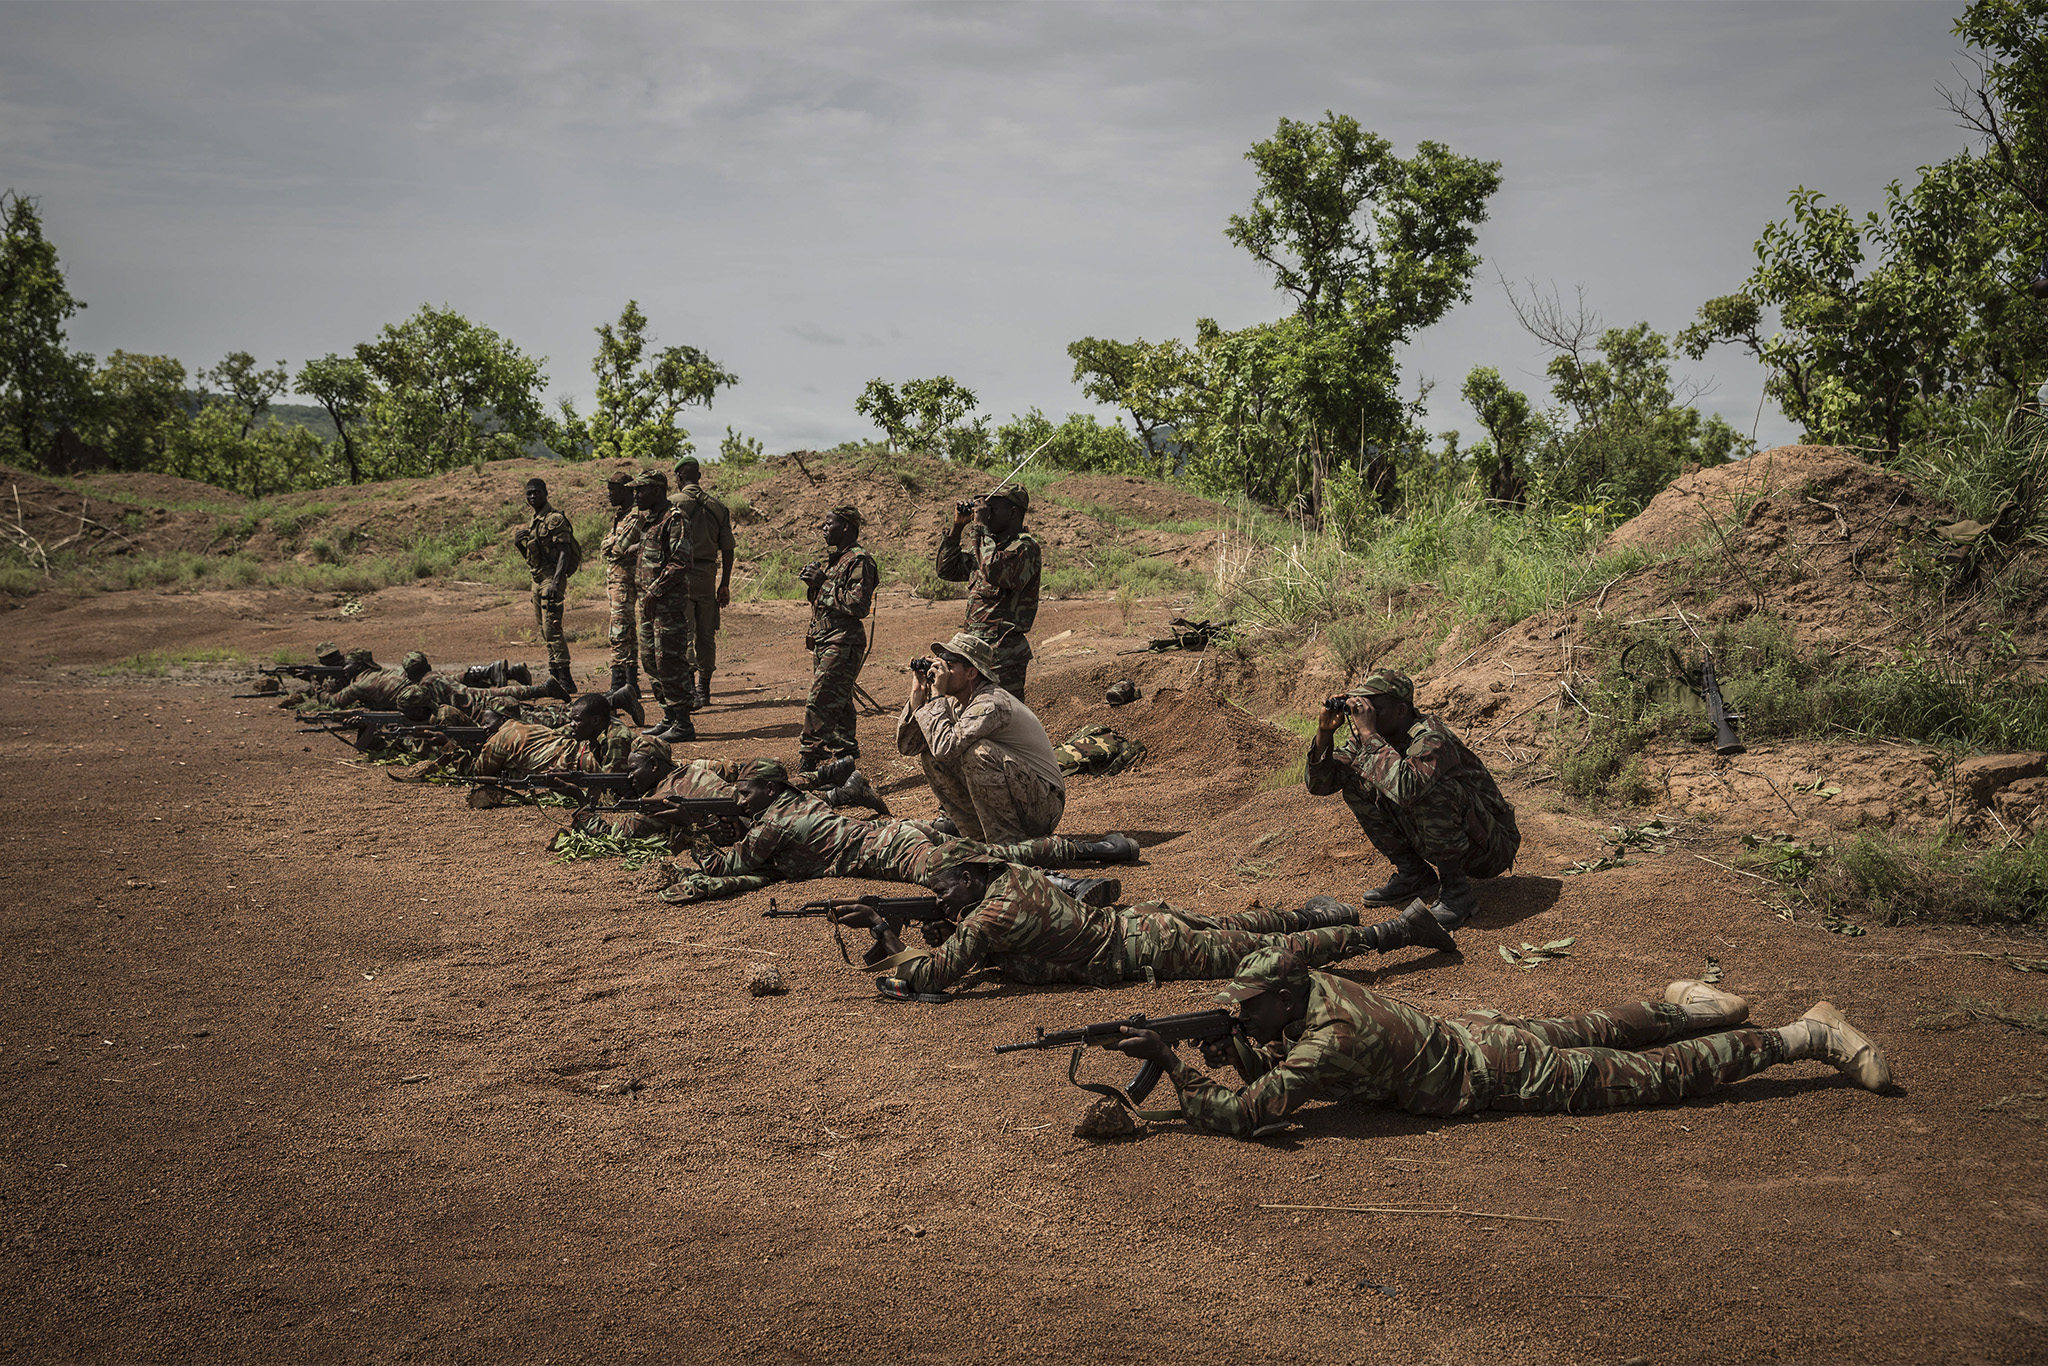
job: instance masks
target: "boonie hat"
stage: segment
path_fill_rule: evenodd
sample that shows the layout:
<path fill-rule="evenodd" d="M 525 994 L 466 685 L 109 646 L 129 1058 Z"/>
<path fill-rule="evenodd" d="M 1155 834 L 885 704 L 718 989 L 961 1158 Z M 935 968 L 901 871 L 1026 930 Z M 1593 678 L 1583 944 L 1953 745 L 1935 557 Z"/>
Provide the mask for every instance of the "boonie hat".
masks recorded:
<path fill-rule="evenodd" d="M 1020 513 L 1028 512 L 1029 504 L 1029 493 L 1021 484 L 1005 484 L 987 496 L 1003 498 L 1013 503 Z"/>
<path fill-rule="evenodd" d="M 1217 992 L 1215 999 L 1224 1005 L 1236 1005 L 1268 991 L 1283 987 L 1304 993 L 1308 986 L 1308 964 L 1299 954 L 1290 949 L 1264 948 L 1246 956 L 1240 963 L 1233 979 Z"/>
<path fill-rule="evenodd" d="M 993 680 L 996 670 L 992 648 L 986 641 L 975 635 L 961 631 L 943 643 L 935 642 L 931 647 L 934 653 L 946 655 L 966 660 L 986 678 Z"/>
<path fill-rule="evenodd" d="M 1395 695 L 1412 705 L 1414 697 L 1414 684 L 1409 676 L 1397 670 L 1381 669 L 1374 672 L 1348 690 L 1351 696 Z"/>
<path fill-rule="evenodd" d="M 324 641 L 315 645 L 313 653 L 316 661 L 323 665 L 332 666 L 343 662 L 343 655 L 338 645 L 331 641 Z"/>

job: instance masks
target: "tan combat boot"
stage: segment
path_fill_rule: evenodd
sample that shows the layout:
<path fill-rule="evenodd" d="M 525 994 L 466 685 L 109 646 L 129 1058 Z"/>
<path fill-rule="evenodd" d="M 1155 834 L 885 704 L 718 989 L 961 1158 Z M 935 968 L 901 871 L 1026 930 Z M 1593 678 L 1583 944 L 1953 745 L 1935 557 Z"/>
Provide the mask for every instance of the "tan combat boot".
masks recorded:
<path fill-rule="evenodd" d="M 1688 979 L 1670 982 L 1663 993 L 1663 1002 L 1684 1007 L 1690 1025 L 1703 1028 L 1722 1028 L 1741 1024 L 1749 1016 L 1749 1005 L 1744 999 L 1701 981 Z"/>
<path fill-rule="evenodd" d="M 1798 1022 L 1780 1029 L 1788 1050 L 1788 1060 L 1822 1059 L 1830 1063 L 1864 1089 L 1878 1093 L 1891 1082 L 1888 1063 L 1882 1051 L 1873 1041 L 1850 1025 L 1831 1003 L 1823 1001 L 1815 1004 Z"/>

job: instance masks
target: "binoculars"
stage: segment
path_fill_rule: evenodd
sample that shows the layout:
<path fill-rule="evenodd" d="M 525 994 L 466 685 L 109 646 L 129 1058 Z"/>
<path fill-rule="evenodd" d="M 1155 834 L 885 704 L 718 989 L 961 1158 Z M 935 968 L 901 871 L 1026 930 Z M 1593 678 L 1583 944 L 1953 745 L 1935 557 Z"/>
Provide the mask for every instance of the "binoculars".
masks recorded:
<path fill-rule="evenodd" d="M 982 496 L 969 499 L 956 502 L 956 509 L 959 513 L 971 515 L 976 512 L 985 500 Z"/>
<path fill-rule="evenodd" d="M 1342 713 L 1348 713 L 1352 699 L 1348 696 L 1341 695 L 1325 698 L 1322 705 L 1325 710 Z"/>
<path fill-rule="evenodd" d="M 921 677 L 927 676 L 933 665 L 933 661 L 925 656 L 911 660 L 910 667 L 913 672 Z"/>

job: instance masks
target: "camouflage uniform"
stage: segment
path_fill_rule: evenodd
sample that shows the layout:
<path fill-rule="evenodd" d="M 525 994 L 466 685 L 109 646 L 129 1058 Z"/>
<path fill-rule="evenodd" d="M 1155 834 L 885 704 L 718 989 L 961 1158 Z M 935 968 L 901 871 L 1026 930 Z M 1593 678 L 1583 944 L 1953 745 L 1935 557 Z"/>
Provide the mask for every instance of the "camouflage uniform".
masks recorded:
<path fill-rule="evenodd" d="M 640 629 L 643 671 L 655 700 L 668 712 L 683 716 L 693 710 L 695 693 L 693 649 L 694 637 L 689 618 L 688 578 L 693 552 L 686 516 L 680 506 L 672 504 L 658 523 L 651 519 L 641 532 L 637 576 L 643 611 Z"/>
<path fill-rule="evenodd" d="M 1494 877 L 1510 869 L 1521 842 L 1514 812 L 1483 763 L 1437 717 L 1421 716 L 1398 743 L 1390 744 L 1375 735 L 1327 749 L 1312 741 L 1304 770 L 1308 792 L 1320 796 L 1340 792 L 1374 847 L 1391 858 L 1411 850 L 1431 864 L 1459 861 L 1468 877 Z"/>
<path fill-rule="evenodd" d="M 969 528 L 950 528 L 943 535 L 935 557 L 935 569 L 941 578 L 969 584 L 965 630 L 988 641 L 995 653 L 996 672 L 992 680 L 1019 699 L 1024 696 L 1028 663 L 1033 657 L 1027 635 L 1035 620 L 1040 595 L 1041 547 L 1030 533 L 1022 531 L 1000 545 L 980 524 L 970 523 Z M 972 549 L 962 549 L 963 530 L 973 531 Z"/>
<path fill-rule="evenodd" d="M 1071 866 L 1088 860 L 1076 841 L 1058 837 L 995 845 L 934 834 L 927 823 L 887 819 L 872 821 L 843 816 L 818 798 L 789 789 L 756 818 L 745 836 L 730 849 L 699 859 L 703 872 L 686 877 L 674 900 L 700 900 L 751 892 L 779 880 L 800 881 L 834 876 L 919 883 L 950 863 L 964 861 L 1014 863 L 1043 867 Z"/>
<path fill-rule="evenodd" d="M 553 574 L 565 549 L 569 553 L 572 573 L 580 557 L 568 516 L 549 505 L 534 514 L 523 550 L 532 578 L 532 599 L 537 631 L 546 646 L 551 671 L 569 678 L 571 660 L 563 624 L 564 599 L 553 590 Z"/>
<path fill-rule="evenodd" d="M 1264 947 L 1285 946 L 1317 965 L 1375 950 L 1370 931 L 1353 925 L 1277 934 L 1289 921 L 1283 912 L 1255 912 L 1206 920 L 1218 928 L 1197 930 L 1164 903 L 1129 909 L 1091 908 L 1057 890 L 1037 870 L 1009 865 L 989 881 L 984 900 L 963 918 L 953 935 L 936 948 L 913 947 L 876 965 L 920 992 L 944 991 L 980 966 L 996 967 L 1008 981 L 1036 984 L 1061 982 L 1106 986 L 1125 980 L 1213 980 L 1232 976 L 1243 957 Z"/>
<path fill-rule="evenodd" d="M 1258 1057 L 1237 1066 L 1247 1085 L 1236 1090 L 1220 1085 L 1176 1055 L 1168 1072 L 1180 1093 L 1181 1114 L 1197 1129 L 1249 1139 L 1313 1099 L 1390 1105 L 1419 1115 L 1450 1116 L 1488 1110 L 1587 1111 L 1683 1100 L 1788 1060 L 1783 1035 L 1776 1029 L 1742 1028 L 1690 1038 L 1685 1007 L 1651 1001 L 1569 1018 L 1521 1020 L 1483 1009 L 1444 1021 L 1325 973 L 1305 973 L 1308 1015 L 1287 1030 L 1288 1046 L 1283 1058 Z"/>
<path fill-rule="evenodd" d="M 700 677 L 716 671 L 716 635 L 721 621 L 717 599 L 718 573 L 722 557 L 730 556 L 737 550 L 729 511 L 723 503 L 693 482 L 682 485 L 675 501 L 684 511 L 690 534 L 693 556 L 688 585 L 689 597 L 688 613 L 694 637 L 695 668 Z"/>
<path fill-rule="evenodd" d="M 736 783 L 753 774 L 758 761 L 699 758 L 675 768 L 645 795 L 650 801 L 665 798 L 706 798 L 733 799 L 737 797 Z M 617 812 L 598 809 L 587 812 L 588 821 L 625 837 L 663 836 L 686 833 L 706 823 L 701 816 L 666 816 L 655 813 Z M 731 830 L 730 837 L 736 841 L 744 835 L 744 827 Z"/>
<path fill-rule="evenodd" d="M 360 675 L 324 702 L 326 706 L 336 709 L 395 710 L 397 694 L 411 682 L 401 668 L 394 667 Z"/>
<path fill-rule="evenodd" d="M 422 699 L 428 707 L 458 711 L 479 722 L 494 714 L 516 717 L 521 715 L 520 703 L 554 697 L 547 687 L 536 685 L 512 685 L 496 688 L 477 688 L 437 672 L 429 672 L 393 701 L 395 708 L 409 713 L 418 708 Z"/>
<path fill-rule="evenodd" d="M 632 670 L 636 667 L 638 637 L 637 610 L 638 600 L 637 573 L 641 541 L 646 525 L 646 515 L 635 506 L 620 510 L 601 545 L 608 594 L 610 663 L 614 669 Z"/>
<path fill-rule="evenodd" d="M 942 808 L 965 836 L 1004 843 L 1046 835 L 1056 828 L 1064 811 L 1065 787 L 1056 752 L 1034 714 L 1003 688 L 983 683 L 962 704 L 942 695 L 913 710 L 906 702 L 897 726 L 897 748 L 902 755 L 918 757 Z"/>
<path fill-rule="evenodd" d="M 564 727 L 546 727 L 524 722 L 507 722 L 488 740 L 475 758 L 470 775 L 481 777 L 513 777 L 548 771 L 625 772 L 628 757 L 637 749 L 655 748 L 665 760 L 669 753 L 666 744 L 616 722 L 591 741 L 579 741 Z"/>
<path fill-rule="evenodd" d="M 872 555 L 857 544 L 830 554 L 812 602 L 812 616 L 805 643 L 813 652 L 814 669 L 800 742 L 800 766 L 807 772 L 838 756 L 859 757 L 855 725 L 854 689 L 866 654 L 867 637 L 863 619 L 869 615 L 879 574 Z"/>

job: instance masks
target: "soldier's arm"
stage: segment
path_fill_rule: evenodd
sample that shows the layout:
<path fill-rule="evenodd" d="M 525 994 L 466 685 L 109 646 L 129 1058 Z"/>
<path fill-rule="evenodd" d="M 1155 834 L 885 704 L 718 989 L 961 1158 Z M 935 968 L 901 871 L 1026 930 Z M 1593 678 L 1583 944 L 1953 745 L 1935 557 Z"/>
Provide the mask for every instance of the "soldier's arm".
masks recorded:
<path fill-rule="evenodd" d="M 896 738 L 899 755 L 915 757 L 929 752 L 926 736 L 915 709 L 907 703 L 899 716 Z"/>
<path fill-rule="evenodd" d="M 848 571 L 846 589 L 840 596 L 837 606 L 843 612 L 858 619 L 868 617 L 878 582 L 878 569 L 871 555 L 863 550 Z"/>
<path fill-rule="evenodd" d="M 1329 1092 L 1334 1083 L 1356 1078 L 1356 1070 L 1341 1063 L 1342 1041 L 1329 1029 L 1307 1033 L 1280 1062 L 1250 1084 L 1234 1089 L 1220 1084 L 1175 1054 L 1166 1071 L 1179 1093 L 1182 1116 L 1197 1130 L 1247 1139 L 1257 1137 L 1262 1130 L 1281 1124 L 1289 1113 Z"/>
<path fill-rule="evenodd" d="M 1414 737 L 1406 755 L 1383 741 L 1368 745 L 1355 761 L 1354 768 L 1362 780 L 1392 800 L 1399 802 L 1410 800 L 1426 792 L 1453 761 L 1453 751 L 1440 735 L 1418 722 L 1411 732 Z"/>
<path fill-rule="evenodd" d="M 909 948 L 875 966 L 877 971 L 904 981 L 916 992 L 935 992 L 947 990 L 986 962 L 995 944 L 989 914 L 978 910 L 965 918 L 955 932 L 935 949 L 921 945 Z"/>
<path fill-rule="evenodd" d="M 943 534 L 935 555 L 935 570 L 941 578 L 949 581 L 964 582 L 969 579 L 974 567 L 974 557 L 963 549 L 963 527 L 953 526 Z"/>
<path fill-rule="evenodd" d="M 1313 795 L 1324 796 L 1332 795 L 1342 790 L 1345 778 L 1352 766 L 1349 757 L 1338 750 L 1328 735 L 1318 735 L 1310 744 L 1305 761 L 1304 779 L 1307 790 Z"/>
<path fill-rule="evenodd" d="M 976 742 L 1000 729 L 1008 717 L 1006 709 L 987 695 L 971 702 L 960 714 L 957 721 L 950 716 L 942 700 L 934 700 L 919 711 L 928 752 L 936 759 L 946 761 L 965 753 Z"/>
<path fill-rule="evenodd" d="M 754 873 L 729 876 L 714 876 L 699 872 L 687 874 L 672 888 L 663 894 L 665 899 L 693 901 L 714 899 L 743 894 L 757 890 L 779 880 L 773 873 Z M 682 889 L 682 896 L 671 895 L 677 887 Z"/>
<path fill-rule="evenodd" d="M 1020 535 L 997 557 L 991 567 L 991 581 L 1006 594 L 1014 598 L 1037 586 L 1041 573 L 1041 550 L 1035 539 Z M 1033 623 L 1036 609 L 1035 598 L 1016 601 L 1016 624 L 1019 629 L 1028 631 Z"/>
<path fill-rule="evenodd" d="M 717 546 L 721 557 L 721 575 L 716 592 L 721 607 L 729 601 L 730 581 L 736 553 L 736 542 L 731 527 L 730 513 L 720 504 Z"/>

